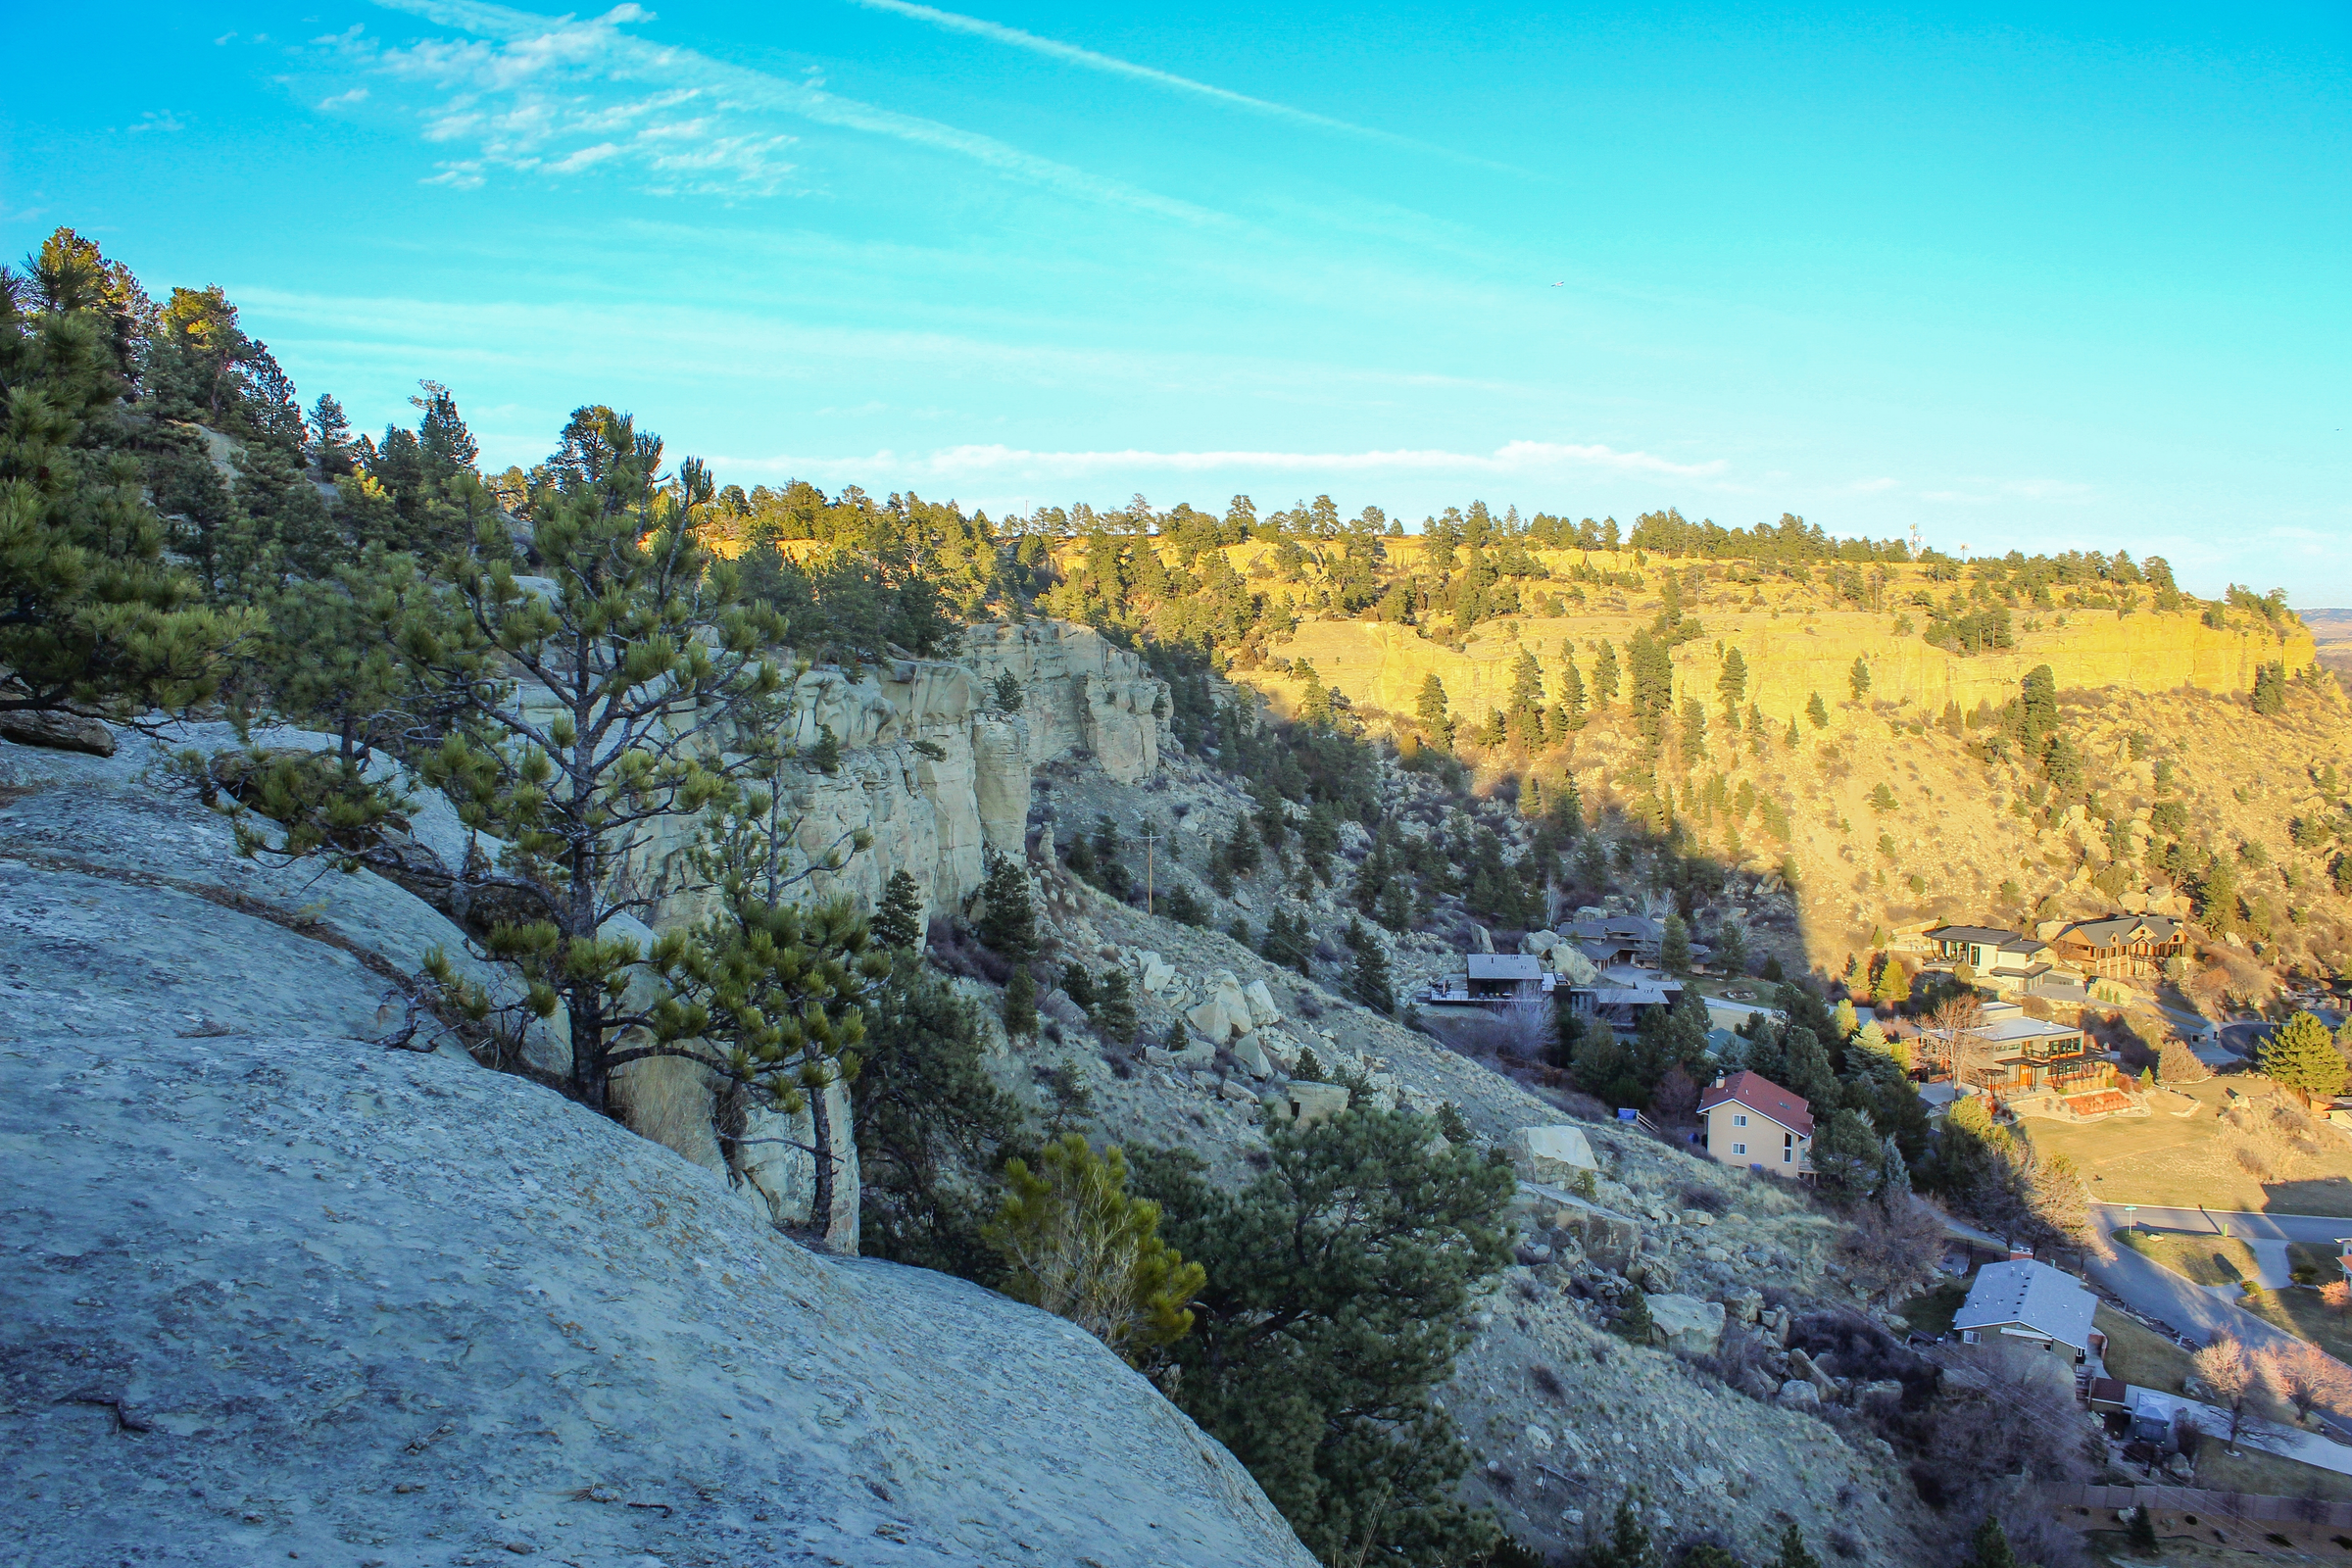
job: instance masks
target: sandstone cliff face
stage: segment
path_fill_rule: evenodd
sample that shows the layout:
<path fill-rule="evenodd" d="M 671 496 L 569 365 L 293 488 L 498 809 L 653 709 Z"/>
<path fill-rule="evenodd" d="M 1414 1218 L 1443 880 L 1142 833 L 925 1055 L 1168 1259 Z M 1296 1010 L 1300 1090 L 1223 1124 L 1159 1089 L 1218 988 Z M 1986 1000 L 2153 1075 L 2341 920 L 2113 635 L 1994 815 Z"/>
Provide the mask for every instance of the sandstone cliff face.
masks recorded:
<path fill-rule="evenodd" d="M 829 727 L 842 749 L 842 767 L 831 776 L 799 766 L 785 768 L 782 783 L 800 814 L 799 846 L 813 864 L 860 831 L 872 842 L 839 869 L 813 878 L 815 893 L 847 892 L 871 908 L 896 871 L 912 875 L 929 912 L 950 906 L 980 886 L 988 851 L 1018 856 L 1024 843 L 1034 768 L 1072 755 L 1091 754 L 1117 782 L 1135 784 L 1156 771 L 1166 731 L 1167 686 L 1090 628 L 1043 620 L 1020 626 L 973 626 L 961 661 L 904 660 L 852 676 L 833 666 L 810 669 L 793 682 L 779 735 L 788 747 L 812 748 Z M 692 822 L 663 824 L 649 836 L 646 858 L 662 862 L 686 844 Z M 992 683 L 1008 670 L 1021 685 L 1019 711 L 997 711 Z M 665 919 L 692 918 L 692 901 L 678 901 L 663 910 Z"/>
<path fill-rule="evenodd" d="M 1021 625 L 984 624 L 967 629 L 965 662 L 984 681 L 1009 670 L 1024 687 L 1023 714 L 1029 725 L 1029 759 L 1033 766 L 1082 749 L 1091 753 L 1113 783 L 1137 784 L 1157 768 L 1160 750 L 1168 738 L 1167 684 L 1151 674 L 1138 657 L 1110 644 L 1090 628 L 1057 621 L 1033 621 Z"/>
<path fill-rule="evenodd" d="M 16 1253 L 0 1281 L 0 1437 L 17 1493 L 17 1554 L 41 1563 L 320 1561 L 400 1566 L 533 1554 L 582 1562 L 1009 1562 L 1306 1565 L 1309 1560 L 1244 1470 L 1097 1343 L 1069 1325 L 943 1275 L 813 1255 L 785 1240 L 714 1176 L 520 1079 L 372 1044 L 387 977 L 458 935 L 437 913 L 375 876 L 273 872 L 234 858 L 224 822 L 157 777 L 162 749 L 129 739 L 115 760 L 0 748 L 0 1142 L 12 1163 L 0 1206 Z"/>

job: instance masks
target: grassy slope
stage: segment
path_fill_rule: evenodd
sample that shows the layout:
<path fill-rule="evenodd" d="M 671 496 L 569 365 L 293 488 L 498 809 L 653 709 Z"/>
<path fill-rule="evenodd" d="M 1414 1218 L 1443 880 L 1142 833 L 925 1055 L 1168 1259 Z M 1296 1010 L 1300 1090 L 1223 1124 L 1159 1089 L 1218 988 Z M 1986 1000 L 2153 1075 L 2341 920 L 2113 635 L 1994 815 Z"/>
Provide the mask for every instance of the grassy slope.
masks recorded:
<path fill-rule="evenodd" d="M 2274 865 L 2290 867 L 2301 886 L 2288 890 L 2274 871 L 2250 875 L 2248 892 L 2270 891 L 2310 917 L 2284 934 L 2279 958 L 2352 953 L 2352 909 L 2326 886 L 2329 852 L 2296 853 L 2286 841 L 2289 818 L 2322 808 L 2307 770 L 2352 751 L 2352 710 L 2339 697 L 2295 688 L 2287 714 L 2264 719 L 2235 697 L 2257 657 L 2310 662 L 2309 634 L 2295 626 L 2284 645 L 2256 619 L 2235 615 L 2228 634 L 2209 632 L 2189 616 L 2118 618 L 2109 611 L 2017 613 L 2021 651 L 1966 660 L 1892 633 L 1893 614 L 1835 609 L 1821 587 L 1736 582 L 1719 563 L 1706 589 L 1685 601 L 1709 634 L 1678 649 L 1676 697 L 1697 696 L 1719 727 L 1718 648 L 1746 644 L 1773 737 L 1761 759 L 1716 735 L 1692 776 L 1718 771 L 1788 806 L 1794 841 L 1785 847 L 1764 836 L 1757 820 L 1692 823 L 1719 854 L 1764 871 L 1791 851 L 1804 875 L 1802 925 L 1782 956 L 1837 969 L 1876 924 L 1934 918 L 2013 918 L 1997 891 L 2013 879 L 2029 905 L 2051 897 L 2070 918 L 2114 912 L 2086 881 L 2108 858 L 2095 827 L 2040 822 L 2022 808 L 2032 776 L 2012 766 L 1987 769 L 1935 724 L 1944 695 L 2006 697 L 2030 660 L 2061 666 L 2061 683 L 2112 683 L 2069 694 L 2069 732 L 2085 753 L 2090 776 L 2120 812 L 2143 814 L 2160 798 L 2184 802 L 2192 838 L 2263 844 Z M 1618 645 L 1656 613 L 1660 561 L 1651 559 L 1646 594 L 1592 590 L 1577 614 L 1481 623 L 1457 653 L 1407 628 L 1307 618 L 1275 656 L 1310 659 L 1321 677 L 1363 709 L 1402 714 L 1423 662 L 1446 678 L 1455 712 L 1477 717 L 1502 697 L 1521 647 L 1537 655 L 1549 689 L 1556 687 L 1562 638 L 1573 638 L 1588 681 L 1596 637 Z M 1568 746 L 1540 759 L 1484 758 L 1490 769 L 1573 770 L 1589 796 L 1605 800 L 1632 748 L 1623 714 L 1601 714 Z M 1830 704 L 1829 730 L 1803 725 L 1796 751 L 1783 744 L 1790 714 L 1814 689 Z M 1263 667 L 1234 673 L 1286 706 L 1303 689 L 1299 677 Z M 1841 671 L 1859 650 L 1880 669 L 1868 702 L 1849 703 Z M 1298 585 L 1259 578 L 1262 591 L 1311 605 L 1319 580 L 1312 567 Z M 1882 818 L 1866 802 L 1882 781 L 1894 793 L 1896 808 Z M 2185 663 L 2164 656 L 2168 644 L 2214 643 Z M 2159 791 L 2152 775 L 2158 758 L 2174 761 L 2178 785 Z M 2133 761 L 2128 740 L 2136 730 L 2154 739 L 2153 755 Z M 1266 550 L 1243 545 L 1228 552 L 1244 571 Z M 1912 568 L 1897 568 L 1890 604 L 1914 586 Z M 1411 567 L 1418 544 L 1395 549 L 1398 573 Z M 1577 557 L 1555 552 L 1546 557 L 1557 572 Z"/>

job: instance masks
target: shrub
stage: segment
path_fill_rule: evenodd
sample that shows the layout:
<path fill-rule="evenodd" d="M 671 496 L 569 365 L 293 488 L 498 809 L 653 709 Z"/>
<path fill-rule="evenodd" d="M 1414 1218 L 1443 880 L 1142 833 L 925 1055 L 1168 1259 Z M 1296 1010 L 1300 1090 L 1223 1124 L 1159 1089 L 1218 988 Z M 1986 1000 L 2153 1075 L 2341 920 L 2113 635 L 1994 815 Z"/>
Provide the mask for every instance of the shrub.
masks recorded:
<path fill-rule="evenodd" d="M 1204 1269 L 1188 1263 L 1158 1237 L 1159 1204 L 1127 1194 L 1127 1162 L 1116 1145 L 1097 1155 L 1081 1134 L 1070 1133 L 1042 1150 L 1037 1173 L 1016 1157 L 1005 1166 L 1006 1192 L 996 1220 L 982 1235 L 1007 1265 L 1004 1293 L 1077 1324 L 1130 1359 L 1148 1348 L 1169 1345 L 1189 1333 L 1195 1317 L 1187 1304 L 1205 1285 Z"/>

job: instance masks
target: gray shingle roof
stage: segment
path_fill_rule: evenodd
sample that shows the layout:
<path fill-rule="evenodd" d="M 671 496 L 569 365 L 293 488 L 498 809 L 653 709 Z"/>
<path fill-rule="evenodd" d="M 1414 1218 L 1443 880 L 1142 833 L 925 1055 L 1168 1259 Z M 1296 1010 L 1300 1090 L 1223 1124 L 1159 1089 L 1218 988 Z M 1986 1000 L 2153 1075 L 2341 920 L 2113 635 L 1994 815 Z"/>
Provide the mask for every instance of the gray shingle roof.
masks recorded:
<path fill-rule="evenodd" d="M 1994 1330 L 2013 1325 L 2032 1330 L 2082 1351 L 2088 1348 L 2096 1298 L 2064 1273 L 2048 1265 L 2026 1259 L 1984 1265 L 1953 1322 L 1954 1329 Z"/>

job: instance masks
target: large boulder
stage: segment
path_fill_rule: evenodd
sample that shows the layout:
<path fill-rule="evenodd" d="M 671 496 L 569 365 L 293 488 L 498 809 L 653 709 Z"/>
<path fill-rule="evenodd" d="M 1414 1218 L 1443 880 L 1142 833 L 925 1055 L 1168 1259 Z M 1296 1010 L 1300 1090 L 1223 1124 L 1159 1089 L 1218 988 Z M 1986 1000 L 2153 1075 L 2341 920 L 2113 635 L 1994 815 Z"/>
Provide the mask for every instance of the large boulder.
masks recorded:
<path fill-rule="evenodd" d="M 1640 1256 L 1643 1234 L 1640 1221 L 1556 1187 L 1520 1181 L 1507 1213 L 1520 1231 L 1558 1246 L 1571 1243 L 1603 1268 L 1620 1275 L 1632 1269 Z"/>
<path fill-rule="evenodd" d="M 1167 989 L 1176 976 L 1174 969 L 1155 951 L 1142 951 L 1134 955 L 1138 971 L 1138 983 L 1142 991 L 1149 995 L 1157 995 Z"/>
<path fill-rule="evenodd" d="M 66 713 L 25 710 L 0 711 L 0 739 L 20 745 L 80 753 L 103 758 L 112 757 L 117 747 L 114 731 L 102 721 Z"/>
<path fill-rule="evenodd" d="M 1283 1017 L 1266 983 L 1261 979 L 1250 982 L 1242 991 L 1253 1027 L 1261 1028 L 1281 1022 Z"/>
<path fill-rule="evenodd" d="M 1257 1033 L 1239 1036 L 1231 1044 L 1230 1053 L 1237 1064 L 1253 1077 L 1262 1078 L 1270 1076 L 1272 1067 Z"/>
<path fill-rule="evenodd" d="M 1562 943 L 1549 951 L 1544 959 L 1545 963 L 1573 986 L 1585 986 L 1596 983 L 1599 969 L 1579 950 L 1571 943 Z"/>
<path fill-rule="evenodd" d="M 719 1171 L 705 1169 L 541 1086 L 443 1051 L 384 1050 L 385 995 L 431 943 L 463 951 L 449 922 L 381 879 L 275 871 L 236 858 L 223 820 L 141 778 L 154 759 L 129 740 L 112 760 L 42 752 L 37 768 L 0 752 L 0 1221 L 14 1241 L 0 1291 L 0 1446 L 37 1498 L 19 1510 L 12 1560 L 74 1565 L 167 1555 L 188 1565 L 539 1559 L 589 1563 L 1006 1561 L 1311 1565 L 1250 1476 L 1117 1357 L 1074 1326 L 941 1273 L 812 1253 L 782 1236 Z"/>
<path fill-rule="evenodd" d="M 1280 1116 L 1303 1127 L 1311 1126 L 1348 1108 L 1350 1093 L 1345 1086 L 1295 1080 L 1280 1091 L 1277 1102 Z"/>
<path fill-rule="evenodd" d="M 1599 1167 L 1583 1129 L 1567 1125 L 1519 1128 L 1512 1136 L 1514 1162 L 1528 1179 L 1541 1183 L 1572 1183 L 1581 1179 L 1581 1173 L 1596 1173 Z"/>
<path fill-rule="evenodd" d="M 1236 978 L 1230 971 L 1219 970 L 1210 977 L 1211 993 L 1205 1001 L 1187 1011 L 1186 1016 L 1192 1027 L 1215 1045 L 1222 1046 L 1238 1035 L 1249 1033 L 1254 1027 L 1246 994 Z"/>
<path fill-rule="evenodd" d="M 1682 1294 L 1659 1294 L 1646 1297 L 1646 1302 L 1658 1343 L 1678 1354 L 1694 1357 L 1712 1354 L 1719 1345 L 1727 1317 L 1724 1304 Z"/>

